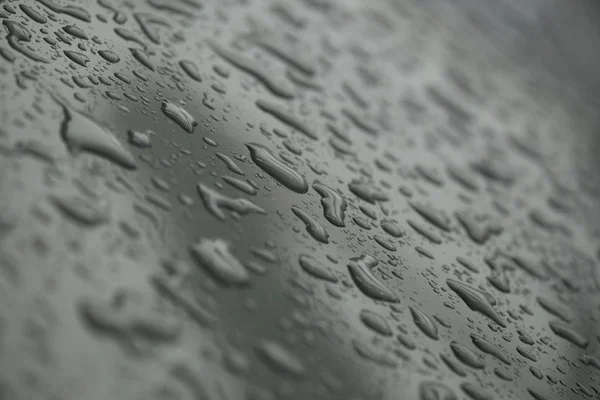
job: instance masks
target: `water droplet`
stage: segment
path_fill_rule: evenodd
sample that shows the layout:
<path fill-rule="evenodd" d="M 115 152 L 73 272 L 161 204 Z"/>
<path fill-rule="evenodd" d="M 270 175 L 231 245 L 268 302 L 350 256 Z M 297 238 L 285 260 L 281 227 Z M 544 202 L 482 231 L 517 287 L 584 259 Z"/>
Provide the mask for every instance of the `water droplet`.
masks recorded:
<path fill-rule="evenodd" d="M 534 341 L 528 333 L 520 329 L 517 330 L 517 331 L 519 335 L 519 340 L 525 344 L 529 345 L 533 345 L 534 343 Z"/>
<path fill-rule="evenodd" d="M 304 134 L 308 137 L 317 141 L 318 137 L 315 132 L 311 129 L 303 122 L 289 112 L 284 109 L 278 105 L 265 100 L 257 100 L 256 103 L 257 106 L 266 113 L 271 115 L 283 123 L 288 125 L 292 128 Z"/>
<path fill-rule="evenodd" d="M 245 193 L 253 196 L 257 194 L 258 192 L 256 188 L 249 183 L 233 177 L 232 177 L 225 176 L 221 178 L 227 183 L 233 187 Z"/>
<path fill-rule="evenodd" d="M 214 154 L 220 159 L 221 159 L 230 171 L 239 175 L 245 175 L 245 174 L 237 165 L 231 158 L 224 154 L 216 152 L 218 153 Z"/>
<path fill-rule="evenodd" d="M 221 46 L 214 42 L 209 43 L 214 51 L 226 60 L 241 70 L 251 75 L 261 82 L 275 95 L 287 99 L 292 99 L 295 95 L 291 87 L 281 79 L 277 79 L 255 60 L 246 57 L 229 50 Z"/>
<path fill-rule="evenodd" d="M 56 4 L 50 0 L 36 0 L 41 4 L 45 6 L 51 10 L 56 13 L 61 13 L 81 20 L 85 22 L 91 22 L 91 16 L 87 11 L 82 8 L 75 6 L 60 6 Z"/>
<path fill-rule="evenodd" d="M 30 18 L 34 21 L 38 23 L 44 24 L 48 22 L 47 21 L 46 17 L 41 14 L 29 6 L 24 4 L 20 4 L 19 6 L 22 11 Z"/>
<path fill-rule="evenodd" d="M 340 227 L 344 227 L 345 211 L 347 207 L 347 203 L 343 196 L 333 189 L 317 180 L 313 182 L 313 189 L 321 196 L 321 204 L 323 208 L 324 215 L 327 220 L 334 225 Z"/>
<path fill-rule="evenodd" d="M 392 368 L 397 365 L 396 361 L 390 354 L 386 352 L 380 351 L 372 347 L 362 343 L 355 340 L 353 341 L 353 345 L 356 351 L 359 355 L 365 359 L 373 362 L 381 366 Z"/>
<path fill-rule="evenodd" d="M 461 282 L 451 279 L 447 279 L 447 284 L 453 291 L 459 295 L 459 296 L 471 310 L 479 312 L 488 317 L 502 327 L 506 327 L 505 324 L 493 308 L 488 299 L 483 293 Z"/>
<path fill-rule="evenodd" d="M 498 222 L 493 220 L 490 216 L 486 215 L 479 216 L 474 214 L 472 211 L 461 211 L 455 213 L 458 220 L 466 231 L 471 240 L 478 244 L 483 244 L 494 235 L 500 235 L 504 229 L 502 227 Z"/>
<path fill-rule="evenodd" d="M 128 132 L 129 142 L 133 145 L 140 148 L 151 148 L 151 142 L 150 135 L 154 132 L 150 131 L 142 132 L 129 130 Z"/>
<path fill-rule="evenodd" d="M 265 34 L 260 34 L 255 36 L 255 41 L 266 50 L 277 57 L 282 61 L 302 72 L 308 75 L 313 75 L 315 71 L 314 67 L 307 61 L 301 58 L 300 52 L 296 51 L 285 45 L 282 41 L 277 39 L 279 35 Z"/>
<path fill-rule="evenodd" d="M 403 236 L 403 232 L 394 221 L 388 220 L 382 220 L 381 223 L 381 227 L 386 233 L 395 238 L 401 237 Z"/>
<path fill-rule="evenodd" d="M 247 270 L 229 250 L 229 244 L 221 239 L 202 239 L 197 243 L 193 244 L 190 248 L 190 253 L 196 262 L 223 283 L 230 285 L 248 284 L 250 276 Z"/>
<path fill-rule="evenodd" d="M 180 60 L 179 64 L 182 70 L 192 79 L 198 82 L 202 82 L 202 79 L 199 71 L 197 66 L 192 61 L 186 60 Z"/>
<path fill-rule="evenodd" d="M 378 264 L 377 260 L 368 254 L 364 254 L 359 257 L 353 258 L 349 260 L 348 267 L 351 277 L 359 289 L 368 296 L 376 300 L 385 301 L 394 303 L 400 300 L 374 276 L 371 270 Z"/>
<path fill-rule="evenodd" d="M 152 63 L 149 58 L 148 54 L 144 51 L 140 49 L 130 48 L 130 51 L 134 58 L 141 64 L 147 68 L 152 71 L 154 71 L 154 67 Z"/>
<path fill-rule="evenodd" d="M 439 356 L 449 369 L 457 375 L 461 377 L 465 377 L 466 373 L 462 366 L 453 358 L 449 356 L 443 354 Z"/>
<path fill-rule="evenodd" d="M 188 133 L 193 133 L 195 128 L 199 124 L 186 110 L 179 106 L 171 102 L 162 102 L 161 108 L 162 112 L 173 121 Z"/>
<path fill-rule="evenodd" d="M 64 119 L 61 126 L 61 135 L 70 152 L 75 153 L 81 151 L 85 151 L 105 158 L 131 170 L 136 168 L 136 163 L 135 159 L 120 143 L 113 135 L 104 129 L 96 122 L 89 117 L 69 107 L 60 101 L 58 101 L 64 112 Z"/>
<path fill-rule="evenodd" d="M 441 244 L 443 241 L 442 237 L 437 234 L 431 230 L 426 228 L 412 220 L 408 219 L 407 222 L 409 226 L 426 239 L 430 241 L 435 244 Z"/>
<path fill-rule="evenodd" d="M 77 64 L 86 67 L 90 60 L 88 56 L 82 53 L 68 50 L 65 50 L 64 53 L 70 60 Z"/>
<path fill-rule="evenodd" d="M 388 201 L 389 197 L 384 193 L 368 184 L 368 183 L 358 181 L 354 181 L 349 184 L 349 190 L 355 195 L 359 198 L 373 204 L 377 202 L 381 202 Z"/>
<path fill-rule="evenodd" d="M 454 165 L 450 165 L 447 167 L 447 171 L 450 177 L 451 177 L 458 183 L 468 190 L 475 192 L 479 190 L 479 184 L 477 180 L 465 169 Z"/>
<path fill-rule="evenodd" d="M 174 341 L 179 335 L 181 331 L 181 324 L 179 319 L 165 311 L 161 312 L 157 309 L 149 308 L 137 292 L 120 290 L 115 293 L 110 301 L 89 296 L 82 298 L 78 303 L 79 312 L 86 321 L 96 329 L 122 337 L 126 340 L 133 341 L 138 337 L 142 337 L 147 340 L 169 342 Z"/>
<path fill-rule="evenodd" d="M 545 268 L 543 264 L 536 261 L 526 256 L 522 255 L 517 255 L 512 257 L 513 261 L 523 270 L 528 273 L 528 274 L 541 280 L 548 280 L 548 273 Z"/>
<path fill-rule="evenodd" d="M 107 204 L 99 205 L 95 204 L 89 200 L 81 196 L 70 196 L 63 194 L 59 194 L 51 196 L 52 201 L 57 208 L 62 212 L 76 221 L 84 225 L 91 226 L 95 226 L 107 222 L 109 217 L 109 212 Z"/>
<path fill-rule="evenodd" d="M 233 211 L 241 215 L 246 215 L 251 213 L 262 214 L 266 214 L 265 210 L 246 199 L 240 198 L 235 199 L 227 197 L 208 187 L 202 184 L 198 184 L 197 187 L 198 192 L 204 203 L 206 208 L 217 218 L 224 221 L 226 218 L 223 208 Z"/>
<path fill-rule="evenodd" d="M 86 33 L 78 27 L 74 25 L 66 25 L 68 26 L 63 27 L 64 32 L 65 32 L 77 38 L 85 40 L 88 40 L 88 37 Z"/>
<path fill-rule="evenodd" d="M 549 300 L 538 295 L 537 300 L 538 304 L 545 310 L 550 313 L 568 323 L 571 319 L 569 310 L 557 303 Z"/>
<path fill-rule="evenodd" d="M 255 164 L 284 186 L 298 193 L 302 194 L 308 192 L 308 184 L 303 176 L 290 167 L 279 160 L 264 146 L 256 143 L 245 143 L 250 152 L 251 157 Z"/>
<path fill-rule="evenodd" d="M 109 50 L 99 50 L 98 53 L 103 59 L 112 64 L 117 63 L 120 61 L 120 57 L 115 53 Z"/>
<path fill-rule="evenodd" d="M 493 356 L 502 362 L 507 365 L 511 365 L 511 362 L 501 349 L 497 347 L 483 338 L 475 334 L 471 334 L 471 338 L 474 345 L 480 350 L 485 353 L 489 354 Z"/>
<path fill-rule="evenodd" d="M 39 62 L 48 63 L 49 61 L 24 45 L 23 42 L 27 43 L 31 41 L 32 36 L 28 29 L 21 24 L 14 21 L 4 20 L 3 23 L 8 32 L 6 39 L 11 46 L 17 51 L 35 61 Z"/>
<path fill-rule="evenodd" d="M 457 400 L 457 396 L 449 387 L 444 384 L 438 382 L 432 381 L 422 381 L 419 386 L 419 390 L 420 400 Z"/>
<path fill-rule="evenodd" d="M 302 269 L 314 277 L 320 279 L 334 283 L 338 282 L 338 279 L 333 272 L 332 272 L 320 262 L 311 256 L 309 255 L 299 255 L 299 263 Z"/>
<path fill-rule="evenodd" d="M 549 325 L 552 331 L 558 336 L 564 339 L 581 348 L 586 348 L 589 342 L 587 339 L 565 324 L 561 322 L 557 321 L 550 321 Z"/>
<path fill-rule="evenodd" d="M 411 201 L 409 204 L 412 208 L 426 220 L 438 228 L 449 233 L 450 229 L 450 220 L 439 211 L 430 206 L 423 204 L 416 203 Z"/>
<path fill-rule="evenodd" d="M 451 348 L 454 354 L 461 362 L 470 367 L 476 369 L 482 369 L 485 367 L 483 362 L 474 351 L 471 350 L 467 347 L 456 342 L 451 342 Z"/>
<path fill-rule="evenodd" d="M 544 376 L 538 369 L 532 366 L 530 366 L 529 369 L 533 376 L 537 378 L 538 379 L 542 380 Z"/>
<path fill-rule="evenodd" d="M 282 372 L 297 378 L 302 378 L 306 373 L 305 368 L 301 361 L 288 350 L 278 343 L 270 341 L 262 341 L 257 347 L 257 351 L 259 355 L 269 366 L 274 368 L 277 372 Z"/>
<path fill-rule="evenodd" d="M 360 318 L 363 324 L 375 332 L 380 334 L 384 336 L 392 336 L 392 331 L 389 325 L 383 316 L 373 311 L 363 309 L 360 313 Z"/>
<path fill-rule="evenodd" d="M 468 395 L 471 399 L 476 400 L 493 400 L 493 396 L 471 384 L 472 383 L 464 382 L 460 386 L 464 393 Z"/>
<path fill-rule="evenodd" d="M 410 311 L 416 326 L 426 335 L 432 339 L 437 340 L 439 339 L 438 328 L 434 320 L 432 319 L 416 307 L 410 306 Z"/>
<path fill-rule="evenodd" d="M 292 211 L 301 221 L 305 223 L 307 232 L 316 240 L 323 243 L 328 243 L 329 234 L 328 233 L 323 226 L 312 217 L 300 208 L 293 206 Z"/>

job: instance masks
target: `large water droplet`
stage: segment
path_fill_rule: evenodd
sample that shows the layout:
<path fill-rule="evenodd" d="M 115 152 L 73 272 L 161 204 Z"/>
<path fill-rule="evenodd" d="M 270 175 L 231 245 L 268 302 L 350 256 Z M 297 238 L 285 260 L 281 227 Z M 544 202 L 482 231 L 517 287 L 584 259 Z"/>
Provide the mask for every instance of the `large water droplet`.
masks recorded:
<path fill-rule="evenodd" d="M 366 295 L 376 300 L 391 302 L 399 302 L 398 298 L 374 276 L 371 270 L 378 264 L 378 261 L 373 257 L 367 254 L 364 254 L 359 257 L 353 258 L 349 260 L 348 267 L 351 276 L 358 288 Z"/>
<path fill-rule="evenodd" d="M 456 342 L 451 342 L 451 348 L 456 358 L 466 365 L 472 368 L 479 369 L 483 369 L 484 367 L 483 361 L 481 360 L 475 352 L 471 350 L 467 347 Z"/>
<path fill-rule="evenodd" d="M 392 331 L 388 323 L 383 316 L 373 311 L 364 309 L 360 313 L 360 318 L 363 324 L 375 332 L 385 336 L 392 336 Z"/>
<path fill-rule="evenodd" d="M 488 317 L 502 327 L 506 327 L 505 324 L 493 308 L 485 295 L 481 292 L 465 284 L 453 279 L 447 279 L 447 284 L 453 291 L 459 295 L 459 296 L 471 310 L 479 312 Z"/>
<path fill-rule="evenodd" d="M 297 357 L 284 347 L 276 342 L 268 341 L 262 341 L 257 347 L 257 351 L 260 357 L 265 361 L 267 365 L 273 368 L 278 372 L 282 372 L 296 378 L 302 378 L 306 373 L 305 368 L 301 361 Z"/>
<path fill-rule="evenodd" d="M 416 307 L 412 306 L 411 305 L 410 310 L 411 314 L 415 323 L 423 333 L 434 340 L 438 340 L 438 329 L 435 321 L 428 316 Z"/>
<path fill-rule="evenodd" d="M 221 194 L 205 185 L 198 183 L 197 188 L 198 192 L 204 203 L 206 208 L 216 217 L 221 220 L 225 220 L 226 218 L 223 208 L 237 213 L 241 215 L 246 215 L 251 213 L 260 214 L 266 214 L 265 210 L 246 199 L 241 198 L 233 199 Z"/>
<path fill-rule="evenodd" d="M 223 283 L 228 284 L 248 284 L 250 275 L 247 270 L 229 250 L 229 244 L 221 239 L 202 239 L 197 243 L 192 245 L 189 250 L 192 256 L 198 264 L 204 268 Z"/>
<path fill-rule="evenodd" d="M 307 232 L 316 240 L 322 243 L 328 243 L 329 234 L 322 225 L 311 216 L 301 209 L 296 206 L 292 206 L 292 212 L 305 224 Z"/>
<path fill-rule="evenodd" d="M 284 186 L 298 193 L 302 194 L 308 192 L 308 184 L 303 176 L 287 165 L 275 157 L 266 147 L 256 143 L 247 143 L 246 145 L 250 152 L 251 157 L 255 164 Z"/>
<path fill-rule="evenodd" d="M 72 153 L 76 153 L 80 151 L 85 151 L 105 158 L 127 168 L 133 169 L 136 168 L 136 162 L 134 157 L 121 144 L 114 136 L 89 117 L 79 112 L 72 109 L 63 103 L 59 102 L 63 109 L 64 113 L 64 119 L 61 126 L 61 135 L 67 146 Z"/>
<path fill-rule="evenodd" d="M 188 133 L 193 133 L 195 128 L 199 124 L 186 110 L 179 106 L 171 102 L 162 102 L 161 108 L 162 112 L 173 121 Z"/>
<path fill-rule="evenodd" d="M 334 273 L 332 272 L 320 262 L 311 256 L 309 255 L 299 255 L 299 263 L 302 269 L 314 277 L 320 279 L 334 283 L 336 283 L 338 280 Z"/>
<path fill-rule="evenodd" d="M 321 197 L 321 202 L 325 218 L 334 225 L 340 227 L 344 227 L 345 211 L 347 207 L 347 203 L 343 196 L 335 190 L 319 181 L 315 181 L 312 186 Z"/>
<path fill-rule="evenodd" d="M 491 355 L 507 365 L 511 365 L 511 362 L 502 350 L 478 335 L 471 334 L 471 338 L 474 345 L 481 351 Z"/>
<path fill-rule="evenodd" d="M 438 382 L 432 381 L 422 381 L 419 386 L 419 390 L 420 400 L 457 400 L 457 396 L 449 387 L 444 384 Z"/>

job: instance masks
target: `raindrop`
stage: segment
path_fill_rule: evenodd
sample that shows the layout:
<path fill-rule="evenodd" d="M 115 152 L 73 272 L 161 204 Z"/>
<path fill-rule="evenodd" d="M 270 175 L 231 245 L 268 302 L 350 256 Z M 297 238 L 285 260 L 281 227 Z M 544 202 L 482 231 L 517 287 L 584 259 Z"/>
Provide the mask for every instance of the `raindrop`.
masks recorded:
<path fill-rule="evenodd" d="M 447 284 L 465 303 L 471 310 L 479 312 L 488 317 L 502 327 L 506 327 L 505 324 L 493 308 L 488 299 L 483 293 L 465 284 L 453 279 L 447 279 Z"/>
<path fill-rule="evenodd" d="M 385 301 L 394 303 L 400 300 L 373 275 L 371 270 L 378 264 L 377 260 L 368 254 L 364 254 L 359 257 L 353 258 L 349 260 L 348 267 L 351 276 L 358 288 L 366 295 L 376 300 Z"/>
<path fill-rule="evenodd" d="M 195 261 L 223 283 L 230 285 L 235 285 L 248 284 L 250 275 L 247 270 L 229 250 L 229 244 L 221 239 L 202 239 L 190 247 L 190 253 Z"/>
<path fill-rule="evenodd" d="M 477 369 L 483 369 L 484 365 L 483 361 L 478 357 L 478 355 L 467 347 L 456 342 L 451 342 L 451 348 L 456 358 L 466 365 L 472 368 Z"/>
<path fill-rule="evenodd" d="M 304 211 L 296 206 L 292 206 L 292 211 L 306 226 L 307 232 L 316 240 L 322 243 L 328 243 L 329 234 L 328 233 L 323 226 L 312 217 Z"/>
<path fill-rule="evenodd" d="M 256 143 L 246 143 L 246 147 L 249 149 L 251 157 L 255 164 L 284 186 L 298 193 L 302 194 L 308 192 L 308 184 L 303 176 L 290 167 L 277 159 L 266 147 Z"/>
<path fill-rule="evenodd" d="M 195 128 L 199 124 L 186 110 L 179 106 L 171 102 L 166 101 L 162 103 L 161 108 L 162 112 L 173 121 L 188 133 L 193 133 Z"/>
<path fill-rule="evenodd" d="M 347 203 L 343 196 L 334 189 L 318 181 L 313 182 L 313 189 L 321 196 L 321 204 L 323 208 L 324 215 L 327 220 L 334 225 L 340 227 L 344 227 L 345 211 L 347 207 Z"/>
<path fill-rule="evenodd" d="M 303 270 L 312 276 L 319 279 L 334 283 L 338 282 L 338 279 L 333 272 L 332 272 L 320 262 L 311 256 L 309 255 L 299 255 L 299 263 Z"/>
<path fill-rule="evenodd" d="M 432 339 L 437 340 L 439 339 L 438 328 L 434 320 L 418 309 L 417 307 L 411 306 L 410 310 L 413 320 L 419 329 L 426 335 Z"/>
<path fill-rule="evenodd" d="M 278 372 L 282 372 L 296 378 L 302 378 L 306 374 L 305 368 L 301 361 L 293 354 L 283 346 L 275 342 L 269 341 L 262 341 L 257 347 L 257 351 L 259 355 L 269 366 L 274 368 Z"/>
<path fill-rule="evenodd" d="M 380 334 L 384 336 L 392 336 L 392 331 L 389 325 L 383 316 L 373 311 L 363 309 L 360 313 L 360 318 L 363 324 L 375 332 Z"/>
<path fill-rule="evenodd" d="M 221 194 L 205 185 L 198 183 L 197 188 L 198 192 L 204 203 L 206 208 L 217 218 L 224 221 L 226 218 L 223 208 L 237 213 L 241 215 L 246 215 L 251 213 L 262 214 L 266 214 L 265 210 L 246 199 L 241 198 L 233 199 Z"/>

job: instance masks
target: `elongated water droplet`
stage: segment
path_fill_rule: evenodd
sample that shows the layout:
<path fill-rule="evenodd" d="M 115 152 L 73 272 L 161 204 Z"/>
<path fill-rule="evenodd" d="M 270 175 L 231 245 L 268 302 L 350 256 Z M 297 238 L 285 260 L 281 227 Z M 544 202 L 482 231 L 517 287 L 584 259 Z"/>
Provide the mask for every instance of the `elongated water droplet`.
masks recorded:
<path fill-rule="evenodd" d="M 451 348 L 454 354 L 461 362 L 470 367 L 476 369 L 483 369 L 484 367 L 483 361 L 478 357 L 478 355 L 467 347 L 456 342 L 451 342 Z"/>
<path fill-rule="evenodd" d="M 444 384 L 438 382 L 432 381 L 422 381 L 419 386 L 419 392 L 420 400 L 457 400 L 457 396 L 449 387 Z"/>
<path fill-rule="evenodd" d="M 360 313 L 360 318 L 364 325 L 372 330 L 384 336 L 392 336 L 392 331 L 388 323 L 383 316 L 373 311 L 364 309 Z"/>
<path fill-rule="evenodd" d="M 107 205 L 96 205 L 86 198 L 78 196 L 57 195 L 52 196 L 51 198 L 56 207 L 62 212 L 81 224 L 89 226 L 95 226 L 107 222 L 109 217 Z"/>
<path fill-rule="evenodd" d="M 303 363 L 293 354 L 287 349 L 278 343 L 270 341 L 262 341 L 257 347 L 257 351 L 259 355 L 265 362 L 269 366 L 273 368 L 278 372 L 286 374 L 296 378 L 303 378 L 306 372 Z"/>
<path fill-rule="evenodd" d="M 264 100 L 257 100 L 256 103 L 257 106 L 266 113 L 271 115 L 283 123 L 300 132 L 304 134 L 308 137 L 317 141 L 318 137 L 315 132 L 311 129 L 303 122 L 295 116 L 289 112 L 278 105 Z"/>
<path fill-rule="evenodd" d="M 69 107 L 65 104 L 59 101 L 64 113 L 64 119 L 61 126 L 61 135 L 71 153 L 76 153 L 80 151 L 88 152 L 105 158 L 131 170 L 136 168 L 136 161 L 132 154 L 127 151 L 116 138 L 89 117 Z"/>
<path fill-rule="evenodd" d="M 226 166 L 230 171 L 239 175 L 245 175 L 245 174 L 237 165 L 231 158 L 224 154 L 216 152 L 218 153 L 214 154 L 220 159 L 221 159 Z"/>
<path fill-rule="evenodd" d="M 349 190 L 355 195 L 359 198 L 373 204 L 377 202 L 381 202 L 388 201 L 389 197 L 384 193 L 367 183 L 358 181 L 354 181 L 349 184 Z"/>
<path fill-rule="evenodd" d="M 586 348 L 589 342 L 587 339 L 565 324 L 561 322 L 557 321 L 550 321 L 549 325 L 552 331 L 558 336 L 564 339 L 581 348 Z"/>
<path fill-rule="evenodd" d="M 470 383 L 466 382 L 461 384 L 460 386 L 464 393 L 468 395 L 471 399 L 476 400 L 493 400 L 493 396 L 482 390 L 482 389 L 478 388 Z"/>
<path fill-rule="evenodd" d="M 245 143 L 250 152 L 251 157 L 255 164 L 271 176 L 278 182 L 289 189 L 302 194 L 308 192 L 308 184 L 303 176 L 274 156 L 265 146 L 255 143 Z"/>
<path fill-rule="evenodd" d="M 265 210 L 246 199 L 241 198 L 233 199 L 221 194 L 205 185 L 198 183 L 197 188 L 198 192 L 204 203 L 206 208 L 216 217 L 221 220 L 225 220 L 226 218 L 223 208 L 237 213 L 241 215 L 246 215 L 251 213 L 262 214 L 266 214 Z"/>
<path fill-rule="evenodd" d="M 303 270 L 312 276 L 316 278 L 335 283 L 339 280 L 333 272 L 332 272 L 320 262 L 313 257 L 309 255 L 300 255 L 299 259 L 299 263 Z"/>
<path fill-rule="evenodd" d="M 365 359 L 373 362 L 381 366 L 392 368 L 396 366 L 397 364 L 396 360 L 387 352 L 381 351 L 370 346 L 355 340 L 353 342 L 353 346 L 358 354 Z"/>
<path fill-rule="evenodd" d="M 471 334 L 471 338 L 473 343 L 478 349 L 482 351 L 493 356 L 502 362 L 507 365 L 511 365 L 511 362 L 502 350 L 478 335 Z"/>
<path fill-rule="evenodd" d="M 321 204 L 323 208 L 324 215 L 327 220 L 334 225 L 340 227 L 345 227 L 345 211 L 347 207 L 347 203 L 343 196 L 333 189 L 317 180 L 312 185 L 315 190 L 321 197 Z"/>
<path fill-rule="evenodd" d="M 453 279 L 447 279 L 447 284 L 465 303 L 471 310 L 479 312 L 488 317 L 502 327 L 506 327 L 505 324 L 496 312 L 486 297 L 479 291 L 465 284 Z"/>
<path fill-rule="evenodd" d="M 167 101 L 162 103 L 161 108 L 162 112 L 173 121 L 188 133 L 193 133 L 195 128 L 199 124 L 186 110 L 179 106 L 173 103 Z"/>
<path fill-rule="evenodd" d="M 410 310 L 413 320 L 419 329 L 426 335 L 432 339 L 438 340 L 438 329 L 435 321 L 428 316 L 416 307 L 412 306 L 411 305 Z"/>
<path fill-rule="evenodd" d="M 550 313 L 568 323 L 571 319 L 569 310 L 563 306 L 555 302 L 549 300 L 545 298 L 538 296 L 537 299 L 538 304 L 545 310 Z"/>
<path fill-rule="evenodd" d="M 201 239 L 200 241 L 192 245 L 189 250 L 193 258 L 196 262 L 224 284 L 233 285 L 248 284 L 250 275 L 247 270 L 229 250 L 229 244 L 221 239 Z"/>
<path fill-rule="evenodd" d="M 305 224 L 307 232 L 316 240 L 323 243 L 328 243 L 329 234 L 321 224 L 303 210 L 295 206 L 292 207 L 292 212 Z"/>
<path fill-rule="evenodd" d="M 261 82 L 275 95 L 286 99 L 290 99 L 294 97 L 294 93 L 291 87 L 281 79 L 277 79 L 256 61 L 229 50 L 211 41 L 210 44 L 214 51 L 226 60 L 241 70 L 251 75 Z"/>
<path fill-rule="evenodd" d="M 364 254 L 359 257 L 353 258 L 349 260 L 348 267 L 351 277 L 359 289 L 365 294 L 373 299 L 395 303 L 400 301 L 397 297 L 374 276 L 371 270 L 378 264 L 378 261 L 373 257 L 367 254 Z"/>
<path fill-rule="evenodd" d="M 415 202 L 409 202 L 410 206 L 427 221 L 443 231 L 450 232 L 450 220 L 444 215 L 439 211 L 430 206 L 424 204 L 420 204 Z"/>
<path fill-rule="evenodd" d="M 253 196 L 257 194 L 257 189 L 249 183 L 233 177 L 232 177 L 225 176 L 221 178 L 227 183 L 237 189 L 245 193 Z"/>

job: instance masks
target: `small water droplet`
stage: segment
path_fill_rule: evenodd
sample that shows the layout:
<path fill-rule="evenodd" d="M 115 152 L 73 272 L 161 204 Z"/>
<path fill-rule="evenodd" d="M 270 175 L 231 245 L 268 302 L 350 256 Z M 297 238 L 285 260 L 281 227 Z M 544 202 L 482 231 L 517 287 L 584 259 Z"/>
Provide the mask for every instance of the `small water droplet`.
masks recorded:
<path fill-rule="evenodd" d="M 193 133 L 195 128 L 199 124 L 186 110 L 179 106 L 171 102 L 166 101 L 162 103 L 161 108 L 162 112 L 173 121 L 188 133 Z"/>

